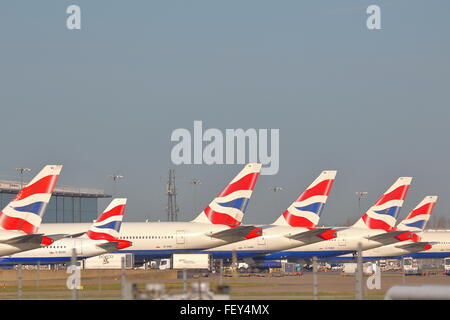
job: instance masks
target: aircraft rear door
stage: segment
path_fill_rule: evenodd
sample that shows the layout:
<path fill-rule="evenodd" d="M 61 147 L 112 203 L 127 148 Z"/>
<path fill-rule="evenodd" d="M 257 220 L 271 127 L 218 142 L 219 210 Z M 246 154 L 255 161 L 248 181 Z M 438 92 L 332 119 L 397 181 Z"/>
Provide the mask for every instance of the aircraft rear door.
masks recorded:
<path fill-rule="evenodd" d="M 77 257 L 78 256 L 81 256 L 83 254 L 82 245 L 83 241 L 80 239 L 74 239 L 74 243 L 73 248 L 75 248 Z M 69 254 L 72 255 L 72 253 L 71 248 Z"/>
<path fill-rule="evenodd" d="M 180 230 L 176 231 L 176 246 L 179 248 L 184 248 L 185 246 L 185 231 L 183 230 Z"/>
<path fill-rule="evenodd" d="M 265 237 L 261 236 L 256 238 L 257 240 L 258 250 L 265 250 L 267 249 L 267 245 Z"/>

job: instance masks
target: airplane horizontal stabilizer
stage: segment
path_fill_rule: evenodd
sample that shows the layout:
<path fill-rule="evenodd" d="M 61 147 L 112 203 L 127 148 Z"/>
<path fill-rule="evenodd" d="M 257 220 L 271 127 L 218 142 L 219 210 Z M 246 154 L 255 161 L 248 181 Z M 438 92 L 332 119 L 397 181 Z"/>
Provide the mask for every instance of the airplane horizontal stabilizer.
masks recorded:
<path fill-rule="evenodd" d="M 97 247 L 99 247 L 107 251 L 117 251 L 117 247 L 119 243 L 118 241 L 109 241 L 109 242 L 98 244 L 97 243 Z"/>
<path fill-rule="evenodd" d="M 287 238 L 308 243 L 313 243 L 321 241 L 328 240 L 335 238 L 336 238 L 336 231 L 332 228 L 318 228 L 316 229 L 310 230 L 303 232 L 302 232 L 295 234 L 289 234 L 284 236 L 287 237 Z"/>
<path fill-rule="evenodd" d="M 414 243 L 401 244 L 396 246 L 396 248 L 399 248 L 404 250 L 408 252 L 409 253 L 415 253 L 428 250 L 431 249 L 431 248 L 434 243 L 432 242 L 412 242 Z"/>
<path fill-rule="evenodd" d="M 388 232 L 380 234 L 374 236 L 366 237 L 367 239 L 381 243 L 384 245 L 386 245 L 394 243 L 401 241 L 410 240 L 414 239 L 413 238 L 414 233 L 409 231 L 402 231 L 397 231 Z"/>
<path fill-rule="evenodd" d="M 1 240 L 0 243 L 12 245 L 27 243 L 41 243 L 42 239 L 44 235 L 42 234 L 26 234 L 28 235 L 23 235 L 12 238 Z"/>
<path fill-rule="evenodd" d="M 211 234 L 209 234 L 209 236 L 229 242 L 233 242 L 245 240 L 247 239 L 246 236 L 256 228 L 255 226 L 251 226 L 245 225 L 247 226 L 240 226 L 221 231 Z"/>
<path fill-rule="evenodd" d="M 50 238 L 54 241 L 56 241 L 65 238 L 75 238 L 80 236 L 86 233 L 84 232 L 79 232 L 81 233 L 71 234 L 57 234 L 45 235 Z"/>

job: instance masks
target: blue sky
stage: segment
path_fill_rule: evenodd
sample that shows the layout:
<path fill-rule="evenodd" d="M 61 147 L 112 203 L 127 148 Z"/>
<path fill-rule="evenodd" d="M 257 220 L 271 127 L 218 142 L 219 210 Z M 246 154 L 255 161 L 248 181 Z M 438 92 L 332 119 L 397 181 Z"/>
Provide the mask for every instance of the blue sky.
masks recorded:
<path fill-rule="evenodd" d="M 370 196 L 362 204 L 368 206 L 399 176 L 414 176 L 413 183 L 401 214 L 405 215 L 426 194 L 440 195 L 435 214 L 450 218 L 449 186 L 450 176 L 449 126 L 450 42 L 448 36 L 448 1 L 288 1 L 75 1 L 43 1 L 2 1 L 0 8 L 1 51 L 0 94 L 2 128 L 0 178 L 16 178 L 14 167 L 28 166 L 36 173 L 43 164 L 55 162 L 64 164 L 60 184 L 101 188 L 112 192 L 111 173 L 121 173 L 126 177 L 119 182 L 118 193 L 129 198 L 127 221 L 166 219 L 164 186 L 169 168 L 176 168 L 180 221 L 194 218 L 193 189 L 189 182 L 194 176 L 204 182 L 198 188 L 198 207 L 204 207 L 240 169 L 242 165 L 172 165 L 170 133 L 177 128 L 192 129 L 194 120 L 202 120 L 204 128 L 280 128 L 280 169 L 277 175 L 260 177 L 244 220 L 248 223 L 271 223 L 323 169 L 339 170 L 322 218 L 323 224 L 337 224 L 358 216 L 356 191 L 368 191 Z M 80 5 L 82 14 L 82 30 L 71 31 L 66 28 L 66 7 L 72 4 Z M 366 7 L 377 3 L 381 8 L 382 30 L 370 31 L 366 28 Z M 276 196 L 267 189 L 275 185 L 284 187 Z"/>

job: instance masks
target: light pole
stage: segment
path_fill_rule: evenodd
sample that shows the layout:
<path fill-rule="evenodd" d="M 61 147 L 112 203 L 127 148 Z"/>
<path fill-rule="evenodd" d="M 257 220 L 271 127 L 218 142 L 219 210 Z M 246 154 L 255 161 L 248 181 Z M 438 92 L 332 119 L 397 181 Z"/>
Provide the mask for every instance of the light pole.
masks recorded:
<path fill-rule="evenodd" d="M 196 193 L 197 185 L 203 184 L 202 183 L 202 181 L 196 178 L 192 178 L 194 179 L 190 180 L 190 184 L 194 185 L 193 186 L 193 192 L 194 210 L 194 216 L 197 212 L 197 191 Z"/>
<path fill-rule="evenodd" d="M 367 196 L 368 192 L 361 191 L 358 191 L 354 193 L 358 196 L 358 214 L 362 213 L 361 212 L 361 199 L 363 199 L 367 198 Z"/>
<path fill-rule="evenodd" d="M 119 174 L 113 174 L 108 176 L 113 179 L 113 197 L 116 196 L 116 186 L 118 182 L 119 179 L 124 178 L 124 176 Z"/>
<path fill-rule="evenodd" d="M 20 173 L 20 191 L 23 187 L 23 176 L 24 172 L 27 172 L 32 170 L 29 168 L 19 167 L 21 168 L 16 168 L 14 169 Z"/>
<path fill-rule="evenodd" d="M 282 191 L 283 189 L 282 187 L 278 186 L 273 186 L 268 188 L 269 190 L 274 192 L 275 196 L 275 200 L 277 208 L 278 208 L 279 204 L 278 201 L 279 203 L 277 196 L 276 198 L 276 193 Z"/>

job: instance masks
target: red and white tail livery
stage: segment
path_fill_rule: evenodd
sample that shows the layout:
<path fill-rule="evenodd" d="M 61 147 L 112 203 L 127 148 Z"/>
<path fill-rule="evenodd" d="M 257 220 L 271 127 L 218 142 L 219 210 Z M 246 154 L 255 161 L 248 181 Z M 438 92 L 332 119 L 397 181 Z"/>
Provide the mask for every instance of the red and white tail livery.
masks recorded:
<path fill-rule="evenodd" d="M 363 258 L 372 260 L 385 259 L 389 257 L 400 257 L 404 255 L 417 253 L 429 250 L 433 247 L 434 243 L 427 241 L 421 241 L 423 237 L 425 227 L 430 217 L 438 198 L 437 196 L 426 196 L 397 226 L 396 230 L 389 233 L 398 233 L 397 240 L 391 244 L 377 247 L 364 251 Z M 343 258 L 350 258 L 354 255 L 344 255 Z M 432 234 L 437 234 L 436 232 L 432 232 Z"/>
<path fill-rule="evenodd" d="M 21 231 L 28 234 L 36 233 L 40 226 L 44 212 L 49 202 L 62 168 L 62 165 L 47 165 L 36 175 L 0 213 L 0 228 L 4 230 L 13 231 Z"/>
<path fill-rule="evenodd" d="M 0 258 L 0 264 L 20 264 L 24 263 L 28 264 L 47 263 L 45 264 L 64 263 L 68 263 L 71 259 L 75 249 L 76 258 L 80 260 L 106 253 L 114 252 L 131 246 L 132 242 L 118 238 L 127 199 L 113 199 L 105 210 L 93 224 L 87 232 L 82 232 L 75 234 L 67 235 L 47 246 L 21 252 L 2 258 Z M 74 224 L 67 224 L 59 229 L 62 231 L 67 231 L 69 226 Z"/>
<path fill-rule="evenodd" d="M 254 188 L 261 169 L 261 164 L 253 163 L 245 165 L 243 169 L 193 221 L 185 222 L 174 221 L 166 222 L 123 222 L 121 230 L 121 235 L 118 240 L 130 240 L 134 242 L 122 252 L 133 253 L 135 261 L 143 261 L 149 259 L 170 257 L 175 253 L 189 253 L 243 240 L 256 227 L 240 225 L 249 199 Z M 81 233 L 87 233 L 91 225 L 83 224 L 56 224 L 44 224 L 40 230 L 48 234 L 59 234 L 63 229 L 66 234 L 75 235 Z M 109 239 L 111 234 L 105 235 L 105 229 L 114 229 L 114 225 L 100 218 L 89 232 L 90 237 Z M 114 241 L 110 241 L 109 245 L 113 245 Z"/>
<path fill-rule="evenodd" d="M 124 214 L 127 200 L 126 198 L 117 198 L 112 200 L 108 206 L 96 221 L 92 225 L 88 231 L 87 234 L 88 237 L 93 240 L 100 240 L 117 241 L 119 236 L 120 229 Z"/>
<path fill-rule="evenodd" d="M 375 229 L 382 230 L 389 232 L 395 230 L 396 219 L 405 199 L 408 190 L 412 181 L 412 177 L 400 177 L 376 202 L 353 226 L 356 228 Z"/>
<path fill-rule="evenodd" d="M 249 163 L 244 168 L 217 196 L 192 222 L 225 225 L 233 228 L 240 225 L 247 206 L 261 169 L 261 164 L 257 163 Z"/>
<path fill-rule="evenodd" d="M 327 200 L 334 181 L 337 171 L 329 170 L 322 172 L 306 190 L 300 195 L 296 201 L 292 203 L 290 207 L 285 211 L 282 214 L 272 225 L 280 225 L 312 229 L 316 228 L 320 218 L 321 213 Z"/>
<path fill-rule="evenodd" d="M 423 231 L 430 217 L 439 196 L 426 196 L 397 226 L 397 230 L 418 231 Z"/>

